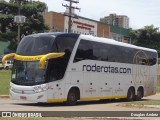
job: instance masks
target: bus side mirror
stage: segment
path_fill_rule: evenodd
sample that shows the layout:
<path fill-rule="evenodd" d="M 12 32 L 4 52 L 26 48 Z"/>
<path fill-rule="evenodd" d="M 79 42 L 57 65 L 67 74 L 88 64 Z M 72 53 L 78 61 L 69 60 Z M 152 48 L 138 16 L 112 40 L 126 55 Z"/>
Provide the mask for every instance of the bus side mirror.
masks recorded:
<path fill-rule="evenodd" d="M 39 67 L 40 69 L 44 69 L 45 65 L 45 61 L 49 59 L 57 58 L 65 55 L 65 53 L 63 52 L 61 53 L 49 53 L 45 55 L 40 59 L 39 63 Z"/>
<path fill-rule="evenodd" d="M 5 62 L 7 58 L 14 57 L 15 55 L 15 53 L 12 53 L 8 54 L 4 56 L 3 55 L 2 62 L 3 68 L 5 66 Z"/>

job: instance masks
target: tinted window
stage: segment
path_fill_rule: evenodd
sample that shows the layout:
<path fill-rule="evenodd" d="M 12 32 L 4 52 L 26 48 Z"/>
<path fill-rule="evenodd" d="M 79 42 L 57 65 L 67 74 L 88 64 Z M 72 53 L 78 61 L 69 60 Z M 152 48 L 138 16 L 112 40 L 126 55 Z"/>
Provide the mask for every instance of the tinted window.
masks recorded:
<path fill-rule="evenodd" d="M 150 52 L 148 53 L 149 59 L 149 64 L 151 65 L 155 65 L 157 62 L 157 54 L 154 52 Z"/>
<path fill-rule="evenodd" d="M 52 46 L 54 50 L 54 51 L 61 52 L 65 52 L 65 55 L 59 58 L 54 59 L 50 59 L 48 62 L 47 76 L 48 81 L 51 81 L 58 80 L 62 79 L 64 75 L 69 61 L 71 54 L 76 42 L 78 37 L 66 36 L 58 36 L 55 40 L 54 45 Z"/>
<path fill-rule="evenodd" d="M 112 62 L 127 63 L 131 64 L 148 65 L 152 65 L 156 64 L 157 57 L 157 53 L 155 52 L 144 51 L 132 48 L 131 48 L 120 46 L 109 44 L 97 42 L 84 40 L 81 40 L 78 47 L 75 57 L 74 62 L 78 62 L 79 61 L 88 59 L 93 60 L 105 61 Z"/>
<path fill-rule="evenodd" d="M 106 48 L 108 49 L 107 52 L 108 57 L 108 61 L 113 62 L 121 62 L 122 58 L 122 51 L 120 46 L 110 45 L 112 44 L 107 44 L 108 47 Z"/>
<path fill-rule="evenodd" d="M 33 56 L 34 55 L 39 55 L 46 54 L 50 52 L 51 52 L 51 48 L 54 41 L 54 37 L 48 36 L 29 36 L 27 37 L 26 37 L 23 39 L 22 40 L 18 46 L 17 51 L 16 53 L 20 55 L 27 55 L 25 56 L 29 55 Z"/>
<path fill-rule="evenodd" d="M 92 46 L 93 44 L 93 59 L 95 60 L 108 61 L 108 55 L 106 54 L 107 52 L 107 48 L 106 50 L 107 46 L 106 44 L 93 42 Z"/>
<path fill-rule="evenodd" d="M 17 85 L 20 85 L 31 86 L 45 83 L 45 68 L 44 70 L 40 69 L 39 68 L 39 63 L 38 61 L 34 62 L 28 62 L 16 60 L 14 60 L 14 63 L 12 71 L 11 82 Z"/>
<path fill-rule="evenodd" d="M 59 52 L 66 52 L 66 51 L 71 53 L 75 44 L 76 41 L 75 38 L 69 37 L 57 37 L 56 39 L 56 43 L 58 51 Z"/>
<path fill-rule="evenodd" d="M 133 63 L 133 59 L 136 51 L 134 50 L 136 49 L 124 47 L 121 47 L 121 58 L 120 62 L 124 63 L 128 63 L 132 64 Z"/>
<path fill-rule="evenodd" d="M 87 59 L 92 60 L 93 58 L 93 53 L 92 42 L 84 40 L 81 40 L 78 47 L 75 57 L 74 62 L 78 62 L 78 61 Z"/>

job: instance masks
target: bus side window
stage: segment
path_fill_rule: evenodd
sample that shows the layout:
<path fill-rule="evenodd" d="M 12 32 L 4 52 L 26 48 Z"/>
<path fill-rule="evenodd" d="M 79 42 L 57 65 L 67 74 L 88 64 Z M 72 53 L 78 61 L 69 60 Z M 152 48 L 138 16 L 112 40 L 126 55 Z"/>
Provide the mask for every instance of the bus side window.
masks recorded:
<path fill-rule="evenodd" d="M 77 49 L 76 54 L 74 60 L 74 62 L 77 62 L 83 60 L 92 60 L 93 59 L 93 55 L 92 42 L 85 40 L 81 40 Z"/>
<path fill-rule="evenodd" d="M 155 58 L 157 58 L 157 54 L 153 52 L 147 52 L 149 64 L 151 66 L 156 64 L 157 63 L 157 59 Z"/>
<path fill-rule="evenodd" d="M 59 80 L 63 78 L 68 64 L 72 51 L 77 39 L 74 37 L 60 36 L 55 39 L 54 45 L 52 45 L 53 51 L 54 52 L 65 52 L 65 55 L 59 58 L 57 58 L 49 60 L 48 65 L 47 77 L 49 78 L 46 78 L 50 81 L 52 81 Z"/>
<path fill-rule="evenodd" d="M 106 44 L 95 42 L 93 42 L 93 59 L 95 60 L 104 61 L 108 61 L 108 53 L 111 52 L 107 50 L 108 46 Z"/>

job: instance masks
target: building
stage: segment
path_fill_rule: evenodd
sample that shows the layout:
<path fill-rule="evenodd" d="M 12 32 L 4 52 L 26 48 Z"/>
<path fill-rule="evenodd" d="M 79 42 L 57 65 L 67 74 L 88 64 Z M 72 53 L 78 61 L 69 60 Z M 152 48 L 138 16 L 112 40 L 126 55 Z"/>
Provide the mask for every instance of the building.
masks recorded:
<path fill-rule="evenodd" d="M 72 27 L 71 31 L 72 33 L 76 33 L 88 35 L 93 35 L 93 36 L 109 38 L 114 39 L 118 41 L 125 42 L 129 42 L 125 40 L 129 36 L 128 32 L 128 29 L 123 28 L 114 26 L 103 22 L 94 20 L 87 18 L 79 16 L 75 16 L 77 17 L 72 18 Z M 52 12 L 54 11 L 50 12 L 47 12 L 42 14 L 43 17 L 46 25 L 49 27 L 49 31 L 52 32 L 68 32 L 68 16 L 64 16 L 66 15 L 63 13 Z"/>
<path fill-rule="evenodd" d="M 110 25 L 110 34 L 109 38 L 122 42 L 129 43 L 131 43 L 129 35 L 129 30 L 121 27 L 115 27 L 117 26 Z"/>
<path fill-rule="evenodd" d="M 73 33 L 77 33 L 81 34 L 90 35 L 97 36 L 97 22 L 93 20 L 86 18 L 78 16 L 78 18 L 72 18 L 72 27 L 71 32 Z M 63 32 L 68 32 L 68 16 L 65 16 L 65 22 L 64 20 L 65 25 L 64 29 L 66 30 Z"/>
<path fill-rule="evenodd" d="M 129 27 L 129 18 L 127 16 L 123 15 L 110 14 L 110 15 L 103 18 L 100 18 L 100 21 L 105 23 L 108 24 L 115 26 L 124 28 L 128 29 Z"/>
<path fill-rule="evenodd" d="M 55 12 L 44 12 L 46 13 L 42 13 L 43 19 L 44 17 L 45 24 L 49 27 L 49 31 L 52 32 L 64 32 L 64 21 L 65 19 L 63 14 Z"/>
<path fill-rule="evenodd" d="M 98 37 L 111 38 L 110 35 L 111 34 L 110 31 L 110 26 L 101 22 L 97 22 L 97 35 Z"/>

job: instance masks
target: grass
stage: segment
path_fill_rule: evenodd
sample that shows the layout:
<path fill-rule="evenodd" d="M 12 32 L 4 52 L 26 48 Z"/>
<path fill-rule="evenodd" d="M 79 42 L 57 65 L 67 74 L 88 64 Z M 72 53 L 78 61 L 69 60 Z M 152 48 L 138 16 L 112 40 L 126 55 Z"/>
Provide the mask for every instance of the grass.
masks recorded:
<path fill-rule="evenodd" d="M 11 76 L 11 70 L 0 70 L 0 95 L 8 95 L 9 93 L 9 87 Z"/>

